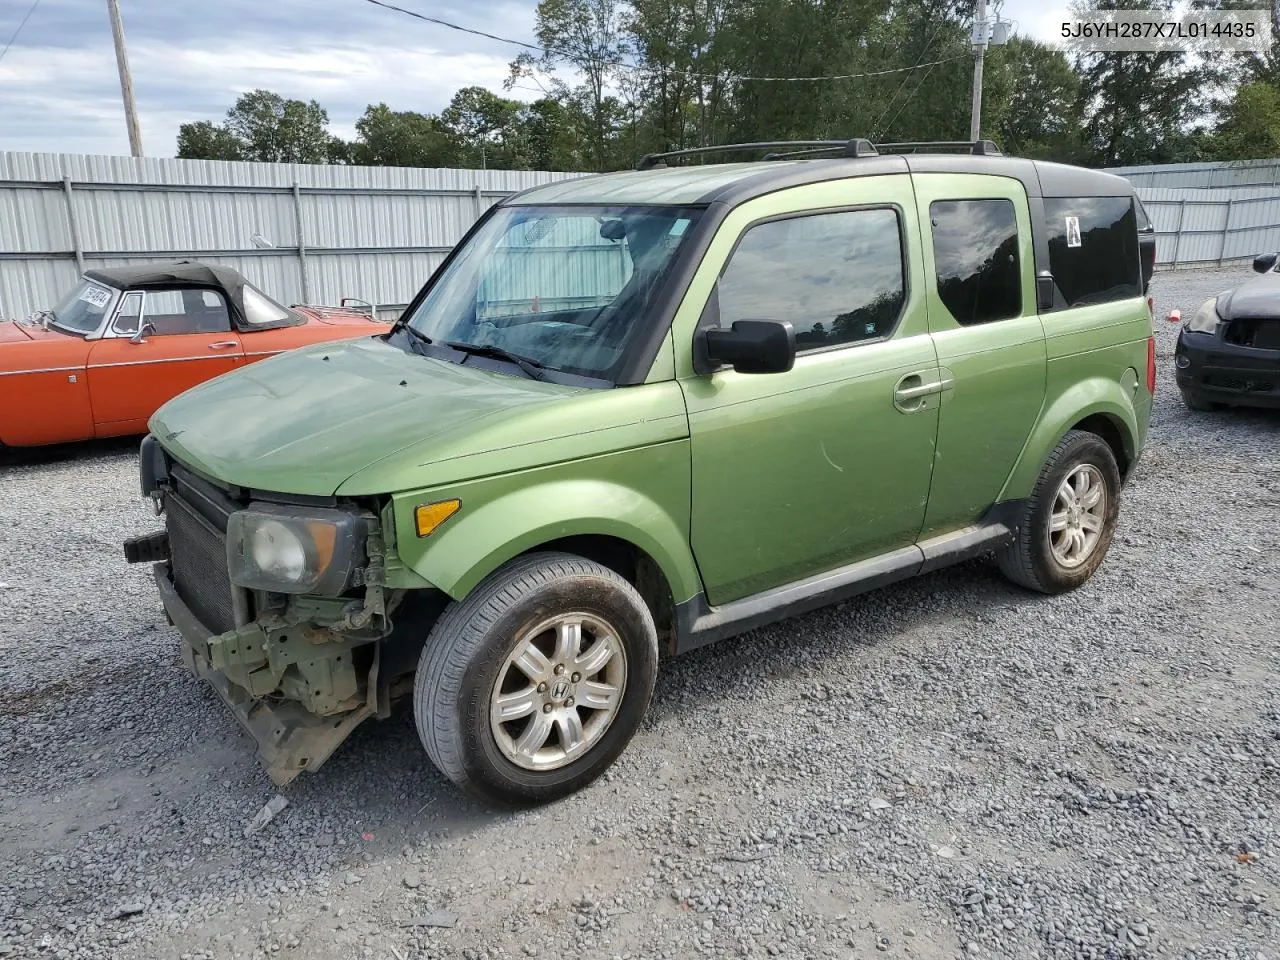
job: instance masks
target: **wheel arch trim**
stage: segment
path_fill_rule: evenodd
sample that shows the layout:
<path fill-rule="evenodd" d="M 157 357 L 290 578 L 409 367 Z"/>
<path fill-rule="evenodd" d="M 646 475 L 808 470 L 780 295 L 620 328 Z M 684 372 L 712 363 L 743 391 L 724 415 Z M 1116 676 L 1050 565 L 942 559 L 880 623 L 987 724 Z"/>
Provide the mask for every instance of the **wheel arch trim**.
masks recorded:
<path fill-rule="evenodd" d="M 413 506 L 421 499 L 415 495 L 397 495 L 397 528 L 402 554 L 411 551 L 410 544 L 425 543 L 421 554 L 405 561 L 413 571 L 457 601 L 465 597 L 482 579 L 516 557 L 572 537 L 595 536 L 620 540 L 651 560 L 665 578 L 675 604 L 690 599 L 703 589 L 687 540 L 687 519 L 676 518 L 647 495 L 622 484 L 593 478 L 552 481 L 515 490 L 471 509 L 464 496 L 461 510 L 424 541 L 419 541 L 411 530 Z"/>
<path fill-rule="evenodd" d="M 1131 396 L 1126 395 L 1119 380 L 1094 377 L 1079 381 L 1063 392 L 1045 409 L 1028 439 L 998 498 L 1002 501 L 1029 497 L 1049 455 L 1068 432 L 1094 417 L 1102 417 L 1114 428 L 1123 448 L 1124 458 L 1131 468 L 1140 453 L 1140 431 L 1138 425 L 1138 414 Z"/>

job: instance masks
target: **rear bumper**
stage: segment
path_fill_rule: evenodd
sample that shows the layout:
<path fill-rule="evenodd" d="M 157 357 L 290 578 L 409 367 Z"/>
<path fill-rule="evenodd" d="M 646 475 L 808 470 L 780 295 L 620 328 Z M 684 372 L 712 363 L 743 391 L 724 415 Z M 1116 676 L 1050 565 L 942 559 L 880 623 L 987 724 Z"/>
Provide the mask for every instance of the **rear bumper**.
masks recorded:
<path fill-rule="evenodd" d="M 1222 403 L 1266 407 L 1280 407 L 1280 350 L 1270 350 L 1227 343 L 1216 334 L 1192 331 L 1184 327 L 1179 334 L 1175 351 L 1175 372 L 1177 384 L 1181 390 L 1194 393 L 1207 400 Z"/>
<path fill-rule="evenodd" d="M 215 690 L 243 728 L 256 741 L 259 758 L 278 787 L 288 784 L 302 772 L 317 770 L 358 724 L 375 712 L 368 703 L 338 717 L 321 717 L 310 712 L 299 702 L 288 700 L 267 701 L 253 696 L 211 665 L 208 645 L 215 635 L 200 622 L 178 593 L 172 578 L 169 561 L 153 564 L 153 574 L 165 613 L 181 635 L 181 654 L 184 662 L 195 675 L 204 679 Z"/>

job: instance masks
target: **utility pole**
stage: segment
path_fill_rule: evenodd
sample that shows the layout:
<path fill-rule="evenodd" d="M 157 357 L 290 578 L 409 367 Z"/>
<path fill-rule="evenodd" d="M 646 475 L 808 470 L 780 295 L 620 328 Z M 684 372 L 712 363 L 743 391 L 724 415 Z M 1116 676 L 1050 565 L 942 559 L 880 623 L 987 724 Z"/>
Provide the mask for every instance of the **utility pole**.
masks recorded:
<path fill-rule="evenodd" d="M 974 70 L 971 112 L 970 141 L 980 140 L 981 115 L 982 107 L 984 57 L 987 44 L 987 0 L 977 0 L 973 39 L 974 47 Z"/>
<path fill-rule="evenodd" d="M 143 150 L 130 70 L 127 57 L 124 34 L 119 9 L 118 0 L 107 0 L 108 9 L 112 30 L 132 157 L 143 157 Z"/>

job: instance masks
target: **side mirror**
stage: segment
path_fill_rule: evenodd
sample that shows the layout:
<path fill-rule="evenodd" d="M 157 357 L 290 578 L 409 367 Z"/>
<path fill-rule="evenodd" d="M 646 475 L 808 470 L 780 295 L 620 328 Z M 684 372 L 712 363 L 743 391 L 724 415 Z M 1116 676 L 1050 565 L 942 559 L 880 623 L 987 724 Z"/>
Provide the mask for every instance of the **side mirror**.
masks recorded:
<path fill-rule="evenodd" d="M 715 328 L 707 329 L 704 334 L 707 359 L 713 364 L 728 364 L 740 373 L 779 373 L 791 370 L 796 356 L 795 331 L 790 323 L 770 320 L 740 320 L 733 322 L 731 331 Z"/>
<path fill-rule="evenodd" d="M 1253 269 L 1259 273 L 1266 273 L 1275 269 L 1278 257 L 1276 253 L 1259 255 L 1253 261 Z"/>
<path fill-rule="evenodd" d="M 140 344 L 145 342 L 147 333 L 156 334 L 156 327 L 151 322 L 144 322 L 136 333 L 130 338 L 129 342 L 135 344 Z"/>

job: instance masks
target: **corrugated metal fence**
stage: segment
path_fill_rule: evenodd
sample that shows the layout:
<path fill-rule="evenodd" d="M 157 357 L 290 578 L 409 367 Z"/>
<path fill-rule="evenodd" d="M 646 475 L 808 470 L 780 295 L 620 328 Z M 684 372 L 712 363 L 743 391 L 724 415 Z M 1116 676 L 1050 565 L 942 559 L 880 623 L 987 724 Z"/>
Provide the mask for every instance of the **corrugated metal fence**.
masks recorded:
<path fill-rule="evenodd" d="M 396 314 L 476 218 L 499 198 L 536 185 L 575 176 L 545 172 L 321 166 L 0 152 L 0 319 L 23 316 L 54 303 L 82 269 L 188 258 L 232 266 L 284 303 L 337 304 L 342 297 L 357 297 L 378 305 L 383 316 Z"/>
<path fill-rule="evenodd" d="M 1237 187 L 1210 189 L 1155 187 L 1136 187 L 1157 231 L 1157 262 L 1171 267 L 1201 263 L 1209 264 L 1254 257 L 1260 253 L 1280 251 L 1280 190 L 1269 187 Z"/>
<path fill-rule="evenodd" d="M 83 268 L 191 258 L 233 266 L 281 301 L 336 304 L 345 296 L 377 303 L 383 316 L 394 316 L 472 223 L 495 200 L 528 187 L 576 176 L 562 173 L 268 164 L 0 152 L 0 318 L 22 316 L 53 304 Z M 1194 164 L 1115 168 L 1134 183 L 1156 227 L 1158 263 L 1168 266 L 1224 262 L 1280 249 L 1280 159 L 1236 164 Z"/>
<path fill-rule="evenodd" d="M 1112 172 L 1125 176 L 1134 185 L 1157 231 L 1157 263 L 1169 267 L 1199 264 L 1218 264 L 1280 250 L 1280 159 L 1230 163 L 1192 163 L 1113 168 Z"/>

